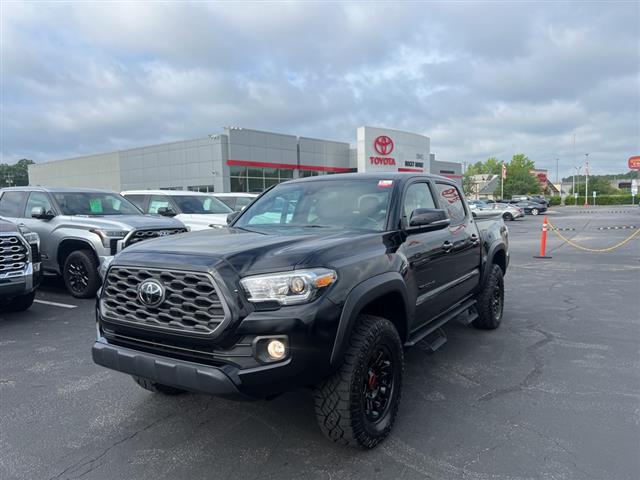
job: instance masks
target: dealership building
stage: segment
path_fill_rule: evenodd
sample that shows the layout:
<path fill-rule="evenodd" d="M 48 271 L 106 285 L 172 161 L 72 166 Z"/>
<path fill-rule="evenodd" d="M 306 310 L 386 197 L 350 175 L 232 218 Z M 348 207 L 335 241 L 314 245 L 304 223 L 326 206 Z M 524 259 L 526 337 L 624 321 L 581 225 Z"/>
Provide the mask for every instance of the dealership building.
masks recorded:
<path fill-rule="evenodd" d="M 357 129 L 356 149 L 348 143 L 233 127 L 225 127 L 222 132 L 201 138 L 53 161 L 29 166 L 29 185 L 103 188 L 117 191 L 137 189 L 173 189 L 212 192 L 258 192 L 285 180 L 326 174 L 350 172 L 431 172 L 460 180 L 462 164 L 436 161 L 430 150 L 430 138 L 415 133 L 376 127 L 361 127 Z"/>

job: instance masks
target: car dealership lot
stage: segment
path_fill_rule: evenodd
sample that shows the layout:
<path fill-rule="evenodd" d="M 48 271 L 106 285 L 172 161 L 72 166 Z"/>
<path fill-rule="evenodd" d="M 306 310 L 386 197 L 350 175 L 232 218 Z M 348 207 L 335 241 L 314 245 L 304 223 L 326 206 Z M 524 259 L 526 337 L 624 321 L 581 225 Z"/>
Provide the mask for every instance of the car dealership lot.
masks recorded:
<path fill-rule="evenodd" d="M 94 365 L 89 354 L 95 334 L 93 301 L 72 299 L 54 277 L 47 279 L 33 308 L 22 314 L 0 314 L 0 479 L 83 478 L 342 478 L 599 479 L 639 479 L 640 467 L 637 454 L 640 443 L 640 302 L 637 293 L 640 270 L 640 238 L 609 254 L 586 253 L 565 245 L 550 232 L 546 261 L 537 259 L 542 217 L 528 217 L 510 223 L 512 261 L 506 280 L 507 292 L 504 323 L 498 331 L 484 332 L 456 324 L 445 327 L 450 340 L 433 355 L 418 347 L 407 351 L 403 398 L 397 423 L 391 437 L 375 450 L 365 452 L 336 446 L 325 440 L 316 426 L 311 396 L 306 392 L 289 393 L 268 402 L 238 402 L 192 394 L 172 398 L 153 395 L 137 387 L 129 377 Z M 603 230 L 599 227 L 640 226 L 640 208 L 602 207 L 590 210 L 552 207 L 548 219 L 556 226 L 571 229 L 561 233 L 590 248 L 603 248 L 619 242 L 635 231 L 629 229 Z"/>

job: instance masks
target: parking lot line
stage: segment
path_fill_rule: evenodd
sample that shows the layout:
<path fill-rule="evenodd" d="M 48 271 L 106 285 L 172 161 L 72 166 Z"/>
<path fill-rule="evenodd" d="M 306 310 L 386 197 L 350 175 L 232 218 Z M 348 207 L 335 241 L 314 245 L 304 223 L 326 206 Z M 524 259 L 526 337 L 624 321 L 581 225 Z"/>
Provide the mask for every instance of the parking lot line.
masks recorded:
<path fill-rule="evenodd" d="M 36 303 L 53 306 L 64 308 L 73 309 L 77 308 L 77 306 L 75 305 L 66 304 L 60 303 L 41 300 L 37 299 L 33 301 Z"/>

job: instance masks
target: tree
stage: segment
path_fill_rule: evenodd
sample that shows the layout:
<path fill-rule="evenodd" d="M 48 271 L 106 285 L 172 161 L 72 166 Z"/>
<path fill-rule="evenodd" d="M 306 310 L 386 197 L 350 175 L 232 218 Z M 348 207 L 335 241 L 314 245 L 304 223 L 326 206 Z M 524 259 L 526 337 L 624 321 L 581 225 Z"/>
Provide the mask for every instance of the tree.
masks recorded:
<path fill-rule="evenodd" d="M 12 165 L 6 164 L 0 164 L 0 187 L 15 186 L 24 186 L 28 185 L 28 166 L 35 163 L 31 160 L 27 159 L 22 159 Z"/>
<path fill-rule="evenodd" d="M 598 195 L 610 195 L 623 194 L 620 190 L 613 187 L 605 176 L 595 176 L 589 177 L 588 186 L 588 196 L 591 197 L 593 191 L 596 191 Z M 580 196 L 584 196 L 585 192 L 585 188 L 584 177 L 581 177 L 579 182 L 576 185 L 576 190 Z M 572 195 L 574 193 L 572 188 L 571 193 Z"/>
<path fill-rule="evenodd" d="M 529 172 L 535 168 L 535 163 L 523 154 L 517 154 L 512 157 L 511 161 L 507 166 L 506 178 L 504 181 L 504 197 L 508 198 L 514 195 L 529 194 L 535 194 L 540 193 L 540 186 L 536 177 Z"/>
<path fill-rule="evenodd" d="M 495 157 L 489 157 L 485 162 L 479 161 L 474 164 L 470 165 L 465 173 L 468 173 L 469 175 L 490 174 L 499 175 L 501 171 L 502 162 Z"/>
<path fill-rule="evenodd" d="M 465 172 L 462 178 L 462 186 L 464 194 L 469 198 L 476 195 L 476 184 L 471 173 Z"/>

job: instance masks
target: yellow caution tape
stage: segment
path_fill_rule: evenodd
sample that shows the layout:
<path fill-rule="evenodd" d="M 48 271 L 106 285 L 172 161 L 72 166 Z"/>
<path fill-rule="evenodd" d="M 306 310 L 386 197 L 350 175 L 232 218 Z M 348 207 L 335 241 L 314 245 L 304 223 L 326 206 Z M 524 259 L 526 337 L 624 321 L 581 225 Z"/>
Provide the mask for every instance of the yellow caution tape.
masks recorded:
<path fill-rule="evenodd" d="M 576 248 L 584 251 L 600 253 L 612 251 L 624 245 L 640 234 L 640 229 L 631 234 L 628 238 L 617 244 L 607 248 L 601 249 L 595 249 L 584 247 L 575 243 L 570 239 L 561 234 L 558 227 L 556 227 L 549 222 L 548 223 L 551 231 L 555 232 L 563 241 Z"/>

